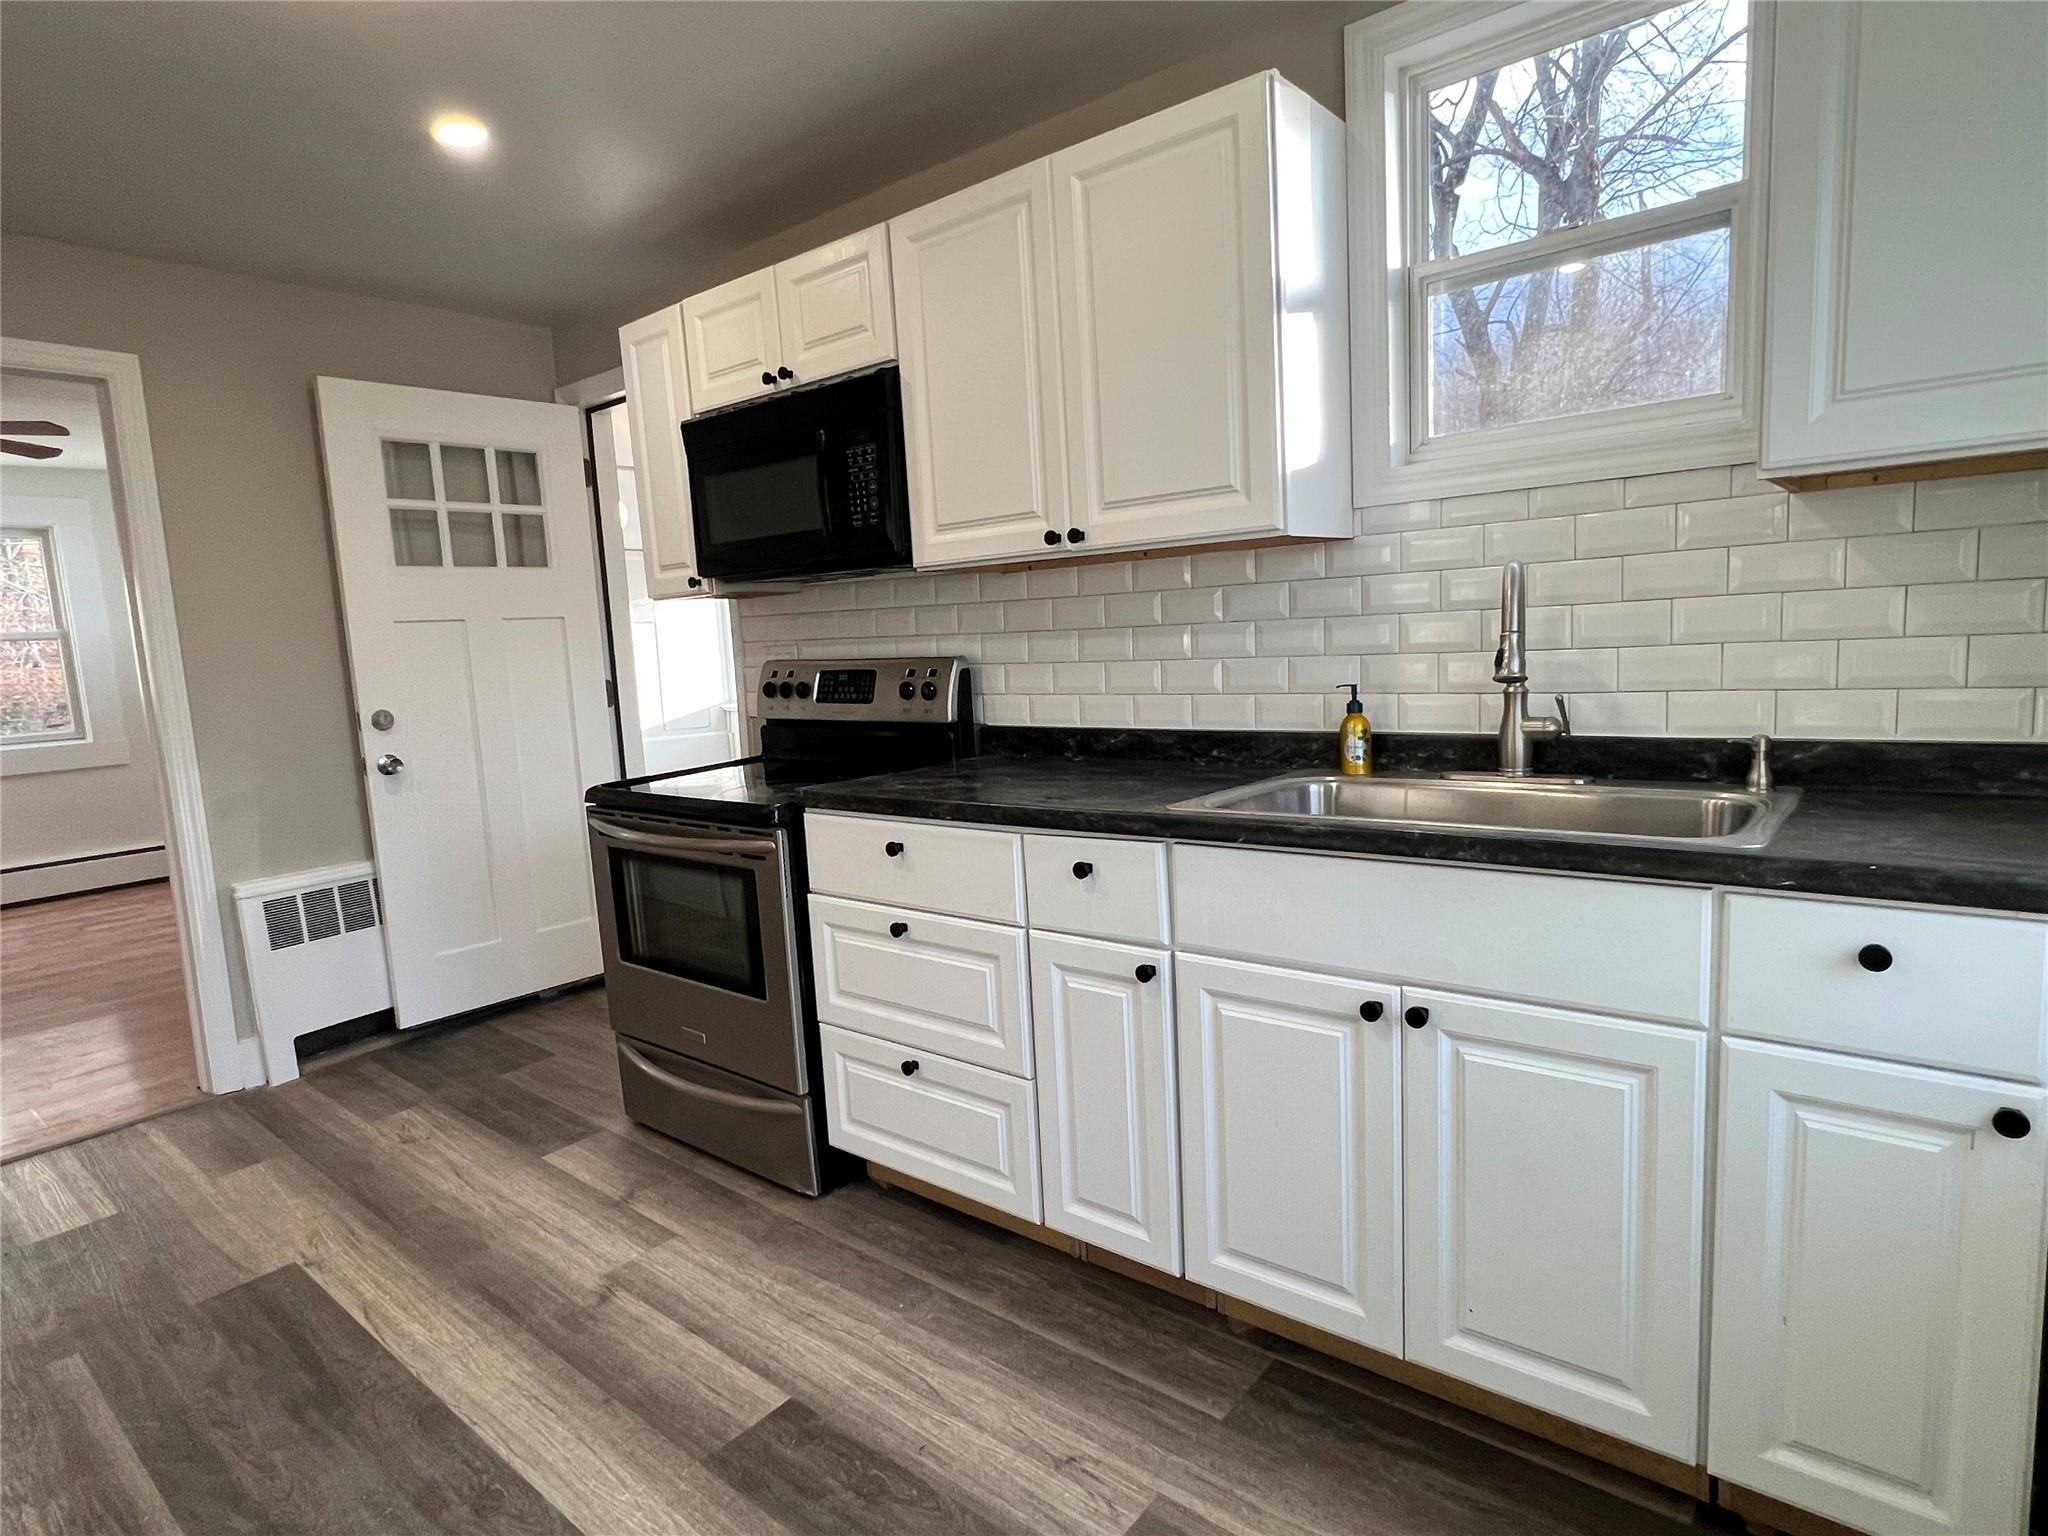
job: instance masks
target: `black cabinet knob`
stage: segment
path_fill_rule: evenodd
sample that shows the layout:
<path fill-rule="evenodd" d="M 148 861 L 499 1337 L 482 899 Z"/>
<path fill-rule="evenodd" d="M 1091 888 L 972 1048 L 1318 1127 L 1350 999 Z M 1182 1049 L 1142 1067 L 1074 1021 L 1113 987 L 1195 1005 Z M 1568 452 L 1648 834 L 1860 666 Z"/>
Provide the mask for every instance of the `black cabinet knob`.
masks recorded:
<path fill-rule="evenodd" d="M 1992 1127 L 2000 1136 L 2010 1139 L 2020 1139 L 2029 1135 L 2031 1128 L 2030 1118 L 2021 1110 L 2010 1107 L 2001 1107 L 1992 1116 Z"/>
<path fill-rule="evenodd" d="M 906 1077 L 914 1075 L 919 1070 L 919 1062 L 914 1059 L 906 1059 L 901 1063 L 900 1070 Z"/>
<path fill-rule="evenodd" d="M 695 576 L 687 577 L 687 586 L 692 589 L 700 588 L 702 584 L 701 579 Z"/>
<path fill-rule="evenodd" d="M 1368 1022 L 1376 1022 L 1384 1015 L 1384 1005 L 1378 1001 L 1368 1001 L 1360 1005 L 1359 1011 L 1361 1018 Z"/>
<path fill-rule="evenodd" d="M 1072 865 L 1072 873 L 1076 879 L 1088 879 L 1094 871 L 1093 863 L 1078 861 Z"/>
<path fill-rule="evenodd" d="M 776 381 L 774 373 L 764 370 L 761 376 L 762 383 L 767 386 L 773 386 Z"/>
<path fill-rule="evenodd" d="M 892 937 L 901 938 L 908 934 L 908 923 L 901 921 L 894 921 L 889 926 L 889 932 Z"/>
<path fill-rule="evenodd" d="M 1887 947 L 1880 944 L 1870 944 L 1862 947 L 1857 953 L 1858 964 L 1867 971 L 1876 972 L 1883 972 L 1891 968 L 1893 961 L 1893 955 Z"/>
<path fill-rule="evenodd" d="M 1068 542 L 1075 544 L 1085 542 L 1086 536 L 1085 531 L 1079 528 L 1070 528 L 1067 532 Z"/>
<path fill-rule="evenodd" d="M 892 858 L 900 856 L 904 851 L 904 845 L 897 841 L 890 841 L 885 843 L 885 856 Z"/>
<path fill-rule="evenodd" d="M 1424 1027 L 1429 1021 L 1429 1010 L 1425 1007 L 1417 1005 L 1407 1008 L 1404 1012 L 1403 1017 L 1405 1022 L 1409 1027 L 1419 1029 Z"/>
<path fill-rule="evenodd" d="M 1157 972 L 1156 966 L 1146 963 L 1136 967 L 1134 974 L 1136 979 L 1141 983 L 1148 983 L 1155 979 Z"/>
<path fill-rule="evenodd" d="M 777 368 L 776 373 L 776 377 L 784 381 L 792 380 L 794 376 L 792 372 L 785 364 Z"/>
<path fill-rule="evenodd" d="M 1048 529 L 1044 535 L 1044 542 L 1049 546 L 1057 545 L 1062 541 L 1062 536 L 1058 531 Z"/>

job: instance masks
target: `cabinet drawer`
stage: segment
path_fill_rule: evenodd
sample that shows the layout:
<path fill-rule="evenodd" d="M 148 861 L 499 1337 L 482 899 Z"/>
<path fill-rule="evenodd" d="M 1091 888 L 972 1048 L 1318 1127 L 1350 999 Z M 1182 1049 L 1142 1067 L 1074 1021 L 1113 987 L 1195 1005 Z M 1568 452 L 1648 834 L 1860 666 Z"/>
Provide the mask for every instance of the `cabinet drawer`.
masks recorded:
<path fill-rule="evenodd" d="M 1732 895 L 1726 899 L 1726 996 L 1724 1026 L 1729 1032 L 2035 1081 L 2044 1081 L 2044 994 L 2048 994 L 2048 922 L 1766 896 Z"/>
<path fill-rule="evenodd" d="M 1026 1076 L 1032 1072 L 1031 1034 L 1025 992 L 1027 975 L 1024 930 L 825 897 L 813 897 L 809 904 L 818 1019 L 945 1054 L 966 1062 Z"/>
<path fill-rule="evenodd" d="M 1706 1023 L 1711 894 L 1702 889 L 1441 865 L 1177 844 L 1171 857 L 1175 947 L 1265 963 L 1286 963 L 1695 1025 Z"/>
<path fill-rule="evenodd" d="M 1142 943 L 1163 944 L 1168 941 L 1166 846 L 1161 843 L 1030 834 L 1023 839 L 1029 918 L 1033 927 Z"/>
<path fill-rule="evenodd" d="M 1028 1081 L 827 1025 L 821 1028 L 829 1141 L 835 1146 L 1030 1221 L 1042 1219 L 1034 1085 Z"/>
<path fill-rule="evenodd" d="M 924 821 L 809 814 L 804 818 L 811 890 L 1017 925 L 1024 921 L 1024 889 L 1021 838 L 1013 833 Z"/>

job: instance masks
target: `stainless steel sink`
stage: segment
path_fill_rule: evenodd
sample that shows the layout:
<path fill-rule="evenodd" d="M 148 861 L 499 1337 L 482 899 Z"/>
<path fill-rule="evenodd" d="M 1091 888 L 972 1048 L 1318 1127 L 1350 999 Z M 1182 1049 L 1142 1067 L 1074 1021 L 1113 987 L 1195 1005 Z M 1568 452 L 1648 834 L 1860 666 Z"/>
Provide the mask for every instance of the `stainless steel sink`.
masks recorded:
<path fill-rule="evenodd" d="M 1471 775 L 1349 777 L 1337 774 L 1309 773 L 1275 778 L 1178 803 L 1172 809 L 1302 820 L 1340 819 L 1437 830 L 1511 832 L 1583 840 L 1762 848 L 1793 809 L 1798 791 L 1777 789 L 1761 792 L 1720 785 L 1684 785 Z"/>

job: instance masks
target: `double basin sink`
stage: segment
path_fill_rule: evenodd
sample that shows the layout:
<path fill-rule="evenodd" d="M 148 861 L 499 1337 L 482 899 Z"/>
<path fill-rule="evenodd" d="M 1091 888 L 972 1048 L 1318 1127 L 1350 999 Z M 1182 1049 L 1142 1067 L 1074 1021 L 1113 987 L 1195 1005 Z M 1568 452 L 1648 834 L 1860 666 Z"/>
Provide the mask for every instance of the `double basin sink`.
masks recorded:
<path fill-rule="evenodd" d="M 1754 791 L 1722 785 L 1650 784 L 1539 777 L 1515 778 L 1484 774 L 1356 777 L 1325 773 L 1303 773 L 1274 778 L 1177 803 L 1172 809 L 1310 821 L 1339 820 L 1436 831 L 1508 832 L 1584 840 L 1758 849 L 1763 848 L 1794 807 L 1798 790 Z"/>

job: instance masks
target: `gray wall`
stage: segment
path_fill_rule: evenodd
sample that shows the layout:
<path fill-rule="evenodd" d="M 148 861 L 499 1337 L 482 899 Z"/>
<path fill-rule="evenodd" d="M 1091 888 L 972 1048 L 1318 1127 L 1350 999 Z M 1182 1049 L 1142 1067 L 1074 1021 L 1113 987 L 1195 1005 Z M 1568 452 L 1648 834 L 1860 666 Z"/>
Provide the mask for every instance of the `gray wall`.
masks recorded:
<path fill-rule="evenodd" d="M 21 237 L 0 239 L 0 335 L 139 354 L 213 850 L 221 883 L 367 857 L 368 835 L 355 750 L 312 390 L 318 374 L 532 399 L 550 399 L 554 376 L 551 337 L 545 329 Z M 243 1033 L 251 1027 L 238 964 L 234 968 Z"/>
<path fill-rule="evenodd" d="M 626 305 L 574 319 L 555 328 L 558 379 L 568 383 L 618 366 L 617 328 L 626 322 L 732 278 L 887 219 L 1009 169 L 1224 84 L 1272 67 L 1339 115 L 1343 114 L 1342 30 L 1350 21 L 1384 8 L 1383 3 L 1273 4 L 1274 24 L 1268 30 L 1147 77 L 1094 102 L 1046 120 L 789 227 L 777 237 L 737 247 L 714 260 L 679 268 L 668 283 Z"/>

